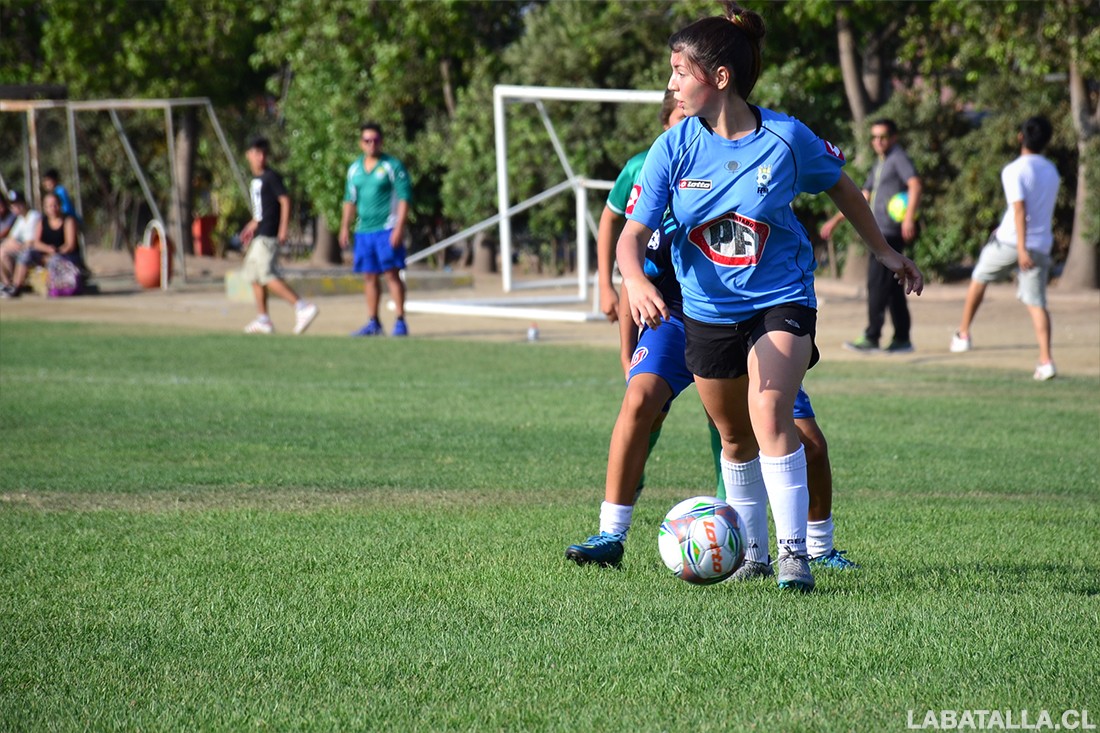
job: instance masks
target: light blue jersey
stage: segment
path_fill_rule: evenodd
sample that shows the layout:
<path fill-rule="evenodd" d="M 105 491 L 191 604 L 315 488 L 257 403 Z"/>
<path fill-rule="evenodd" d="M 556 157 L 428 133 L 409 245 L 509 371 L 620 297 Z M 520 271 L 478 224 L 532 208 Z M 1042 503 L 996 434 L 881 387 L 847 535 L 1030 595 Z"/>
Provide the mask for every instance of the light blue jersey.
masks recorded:
<path fill-rule="evenodd" d="M 673 246 L 673 261 L 683 292 L 684 314 L 695 320 L 723 324 L 741 322 L 760 310 L 781 304 L 798 304 L 816 308 L 813 274 L 816 264 L 809 236 L 791 209 L 790 204 L 799 193 L 817 194 L 837 184 L 845 159 L 839 148 L 817 136 L 796 119 L 760 107 L 760 128 L 742 139 L 731 141 L 712 133 L 699 118 L 689 118 L 665 132 L 652 144 L 626 215 L 651 229 L 658 229 L 667 208 L 678 225 Z"/>

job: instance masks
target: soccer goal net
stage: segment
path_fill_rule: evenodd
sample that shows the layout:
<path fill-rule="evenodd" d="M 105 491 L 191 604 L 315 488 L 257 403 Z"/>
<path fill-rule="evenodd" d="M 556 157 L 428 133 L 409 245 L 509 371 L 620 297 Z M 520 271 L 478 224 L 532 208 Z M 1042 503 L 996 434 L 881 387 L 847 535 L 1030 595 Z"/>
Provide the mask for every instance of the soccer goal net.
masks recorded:
<path fill-rule="evenodd" d="M 502 297 L 489 299 L 436 301 L 408 300 L 405 309 L 415 312 L 569 321 L 597 320 L 604 318 L 598 307 L 598 292 L 593 283 L 595 263 L 590 261 L 590 237 L 595 238 L 598 226 L 588 207 L 588 191 L 610 189 L 614 182 L 589 178 L 573 167 L 544 103 L 550 101 L 585 103 L 632 103 L 661 104 L 664 91 L 652 91 L 495 85 L 493 101 L 498 210 L 496 214 L 408 258 L 409 264 L 421 260 L 492 227 L 497 227 L 499 234 Z M 558 278 L 519 281 L 514 277 L 512 217 L 554 197 L 571 193 L 575 198 L 576 275 Z M 509 186 L 508 143 L 508 109 L 519 104 L 534 105 L 546 130 L 548 152 L 552 150 L 562 170 L 563 180 L 520 202 L 512 203 Z M 567 287 L 571 292 L 538 295 L 531 291 Z"/>

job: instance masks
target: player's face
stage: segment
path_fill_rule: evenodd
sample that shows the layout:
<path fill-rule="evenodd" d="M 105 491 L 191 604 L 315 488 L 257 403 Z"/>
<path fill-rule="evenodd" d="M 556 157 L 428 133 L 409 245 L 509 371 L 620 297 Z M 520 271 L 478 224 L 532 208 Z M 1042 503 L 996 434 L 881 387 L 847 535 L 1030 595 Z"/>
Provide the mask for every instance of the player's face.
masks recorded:
<path fill-rule="evenodd" d="M 246 151 L 246 158 L 249 162 L 250 170 L 257 175 L 262 173 L 265 165 L 266 157 L 265 153 L 261 150 L 257 148 L 251 148 Z"/>
<path fill-rule="evenodd" d="M 382 149 L 382 138 L 380 133 L 374 130 L 368 129 L 360 133 L 360 145 L 362 150 L 369 156 L 374 156 L 380 153 Z"/>
<path fill-rule="evenodd" d="M 680 52 L 672 52 L 670 59 L 672 71 L 668 84 L 668 89 L 674 92 L 674 97 L 678 103 L 678 107 L 684 116 L 709 117 L 716 116 L 717 106 L 721 100 L 721 96 L 716 88 L 699 78 L 694 66 Z"/>
<path fill-rule="evenodd" d="M 894 142 L 895 136 L 890 134 L 889 128 L 884 125 L 873 125 L 871 129 L 871 145 L 876 154 L 883 155 L 887 152 Z"/>

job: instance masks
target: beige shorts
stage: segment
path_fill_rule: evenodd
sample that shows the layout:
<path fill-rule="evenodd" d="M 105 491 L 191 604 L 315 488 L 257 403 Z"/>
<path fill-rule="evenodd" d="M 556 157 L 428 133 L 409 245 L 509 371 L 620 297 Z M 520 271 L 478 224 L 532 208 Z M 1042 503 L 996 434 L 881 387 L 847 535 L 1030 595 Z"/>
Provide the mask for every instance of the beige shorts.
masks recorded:
<path fill-rule="evenodd" d="M 241 272 L 243 279 L 247 282 L 264 285 L 275 279 L 281 279 L 281 272 L 278 265 L 279 244 L 277 238 L 265 236 L 255 236 L 249 244 Z"/>
<path fill-rule="evenodd" d="M 986 283 L 1009 279 L 1013 272 L 1018 270 L 1018 257 L 1015 243 L 1002 242 L 993 235 L 982 250 L 971 276 L 974 281 Z M 1049 254 L 1028 250 L 1034 265 L 1030 270 L 1017 272 L 1017 297 L 1024 305 L 1046 308 L 1046 286 L 1049 276 L 1052 261 Z"/>

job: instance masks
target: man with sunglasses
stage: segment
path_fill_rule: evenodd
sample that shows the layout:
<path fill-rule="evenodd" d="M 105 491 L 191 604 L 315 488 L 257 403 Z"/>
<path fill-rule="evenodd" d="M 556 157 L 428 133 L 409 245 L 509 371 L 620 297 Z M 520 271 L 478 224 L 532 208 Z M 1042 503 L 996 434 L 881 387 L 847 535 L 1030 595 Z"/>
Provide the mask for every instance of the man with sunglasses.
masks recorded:
<path fill-rule="evenodd" d="M 894 250 L 901 252 L 915 241 L 917 234 L 916 224 L 922 188 L 921 181 L 910 158 L 898 143 L 898 130 L 892 119 L 882 118 L 871 124 L 871 145 L 878 158 L 862 188 L 879 227 L 887 242 Z M 868 309 L 868 326 L 860 337 L 843 345 L 847 349 L 862 353 L 878 352 L 885 314 L 888 309 L 894 329 L 893 339 L 885 349 L 886 353 L 908 353 L 914 350 L 910 337 L 911 319 L 904 290 L 891 271 L 872 258 L 868 265 L 867 287 Z M 826 240 L 831 238 L 836 226 L 846 217 L 839 212 L 821 226 L 820 235 Z"/>
<path fill-rule="evenodd" d="M 351 335 L 356 336 L 384 336 L 384 329 L 378 317 L 380 296 L 379 277 L 384 272 L 389 292 L 396 306 L 397 318 L 392 331 L 392 336 L 406 336 L 408 331 L 405 319 L 405 287 L 399 273 L 406 267 L 405 231 L 411 199 L 411 186 L 406 169 L 399 160 L 382 152 L 383 138 L 381 126 L 373 121 L 361 125 L 359 139 L 363 153 L 348 167 L 339 237 L 340 246 L 346 250 L 350 244 L 349 229 L 353 212 L 355 216 L 353 272 L 364 273 L 364 289 L 369 319 L 366 325 Z"/>

